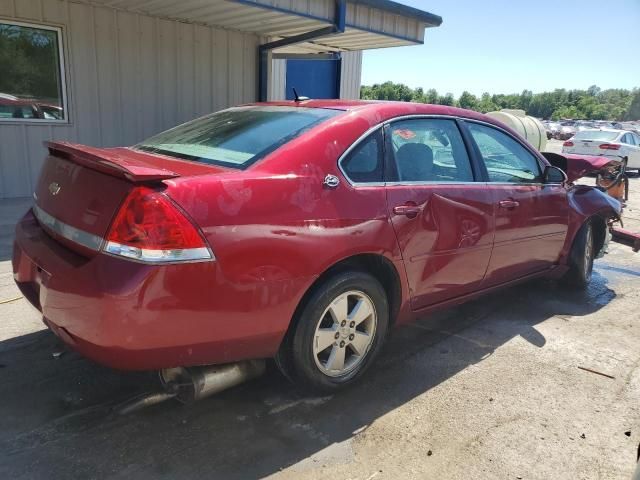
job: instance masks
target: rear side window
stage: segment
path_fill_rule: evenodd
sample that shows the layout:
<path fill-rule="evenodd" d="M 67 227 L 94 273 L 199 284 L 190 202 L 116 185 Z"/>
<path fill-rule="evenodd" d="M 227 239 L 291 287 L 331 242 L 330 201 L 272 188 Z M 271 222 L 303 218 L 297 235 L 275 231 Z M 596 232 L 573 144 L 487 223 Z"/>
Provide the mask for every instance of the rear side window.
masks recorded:
<path fill-rule="evenodd" d="M 403 182 L 469 182 L 474 180 L 469 158 L 462 138 L 455 121 L 444 119 L 415 119 L 395 122 L 390 126 L 389 131 L 392 157 L 393 161 L 389 180 Z"/>
<path fill-rule="evenodd" d="M 345 158 L 341 163 L 342 168 L 346 176 L 354 183 L 374 183 L 383 181 L 383 157 L 382 138 L 381 129 L 377 131 L 358 144 Z"/>
<path fill-rule="evenodd" d="M 243 169 L 262 158 L 309 129 L 343 112 L 327 109 L 295 107 L 282 107 L 250 106 L 233 108 L 212 114 L 189 122 L 157 135 L 135 146 L 136 149 L 193 161 Z"/>
<path fill-rule="evenodd" d="M 479 124 L 468 122 L 468 127 L 479 149 L 488 172 L 489 181 L 494 182 L 523 183 L 537 183 L 541 181 L 541 173 L 540 166 L 536 157 L 517 141 L 510 136 L 494 128 Z"/>

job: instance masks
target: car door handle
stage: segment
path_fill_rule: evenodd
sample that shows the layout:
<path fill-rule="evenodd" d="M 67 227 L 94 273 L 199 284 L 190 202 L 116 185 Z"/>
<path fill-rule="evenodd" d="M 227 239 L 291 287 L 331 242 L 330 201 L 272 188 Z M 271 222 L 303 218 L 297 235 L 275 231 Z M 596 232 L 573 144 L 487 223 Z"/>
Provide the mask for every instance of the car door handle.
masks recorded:
<path fill-rule="evenodd" d="M 519 202 L 514 200 L 509 199 L 507 200 L 503 200 L 499 202 L 500 209 L 501 208 L 510 209 L 514 209 L 520 205 Z"/>
<path fill-rule="evenodd" d="M 410 218 L 414 218 L 420 213 L 421 209 L 418 205 L 410 205 L 406 204 L 404 205 L 397 206 L 393 208 L 393 213 L 397 215 L 404 215 Z"/>

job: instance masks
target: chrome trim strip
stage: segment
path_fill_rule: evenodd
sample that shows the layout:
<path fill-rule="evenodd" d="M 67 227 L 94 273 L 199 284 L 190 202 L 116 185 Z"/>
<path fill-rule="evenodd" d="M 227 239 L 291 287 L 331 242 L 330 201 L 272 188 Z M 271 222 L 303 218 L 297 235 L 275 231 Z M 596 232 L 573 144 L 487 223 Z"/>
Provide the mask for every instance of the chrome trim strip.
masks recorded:
<path fill-rule="evenodd" d="M 142 249 L 121 244 L 116 242 L 108 241 L 104 248 L 104 252 L 117 257 L 146 264 L 161 264 L 198 262 L 215 260 L 213 253 L 206 247 L 170 250 L 152 249 Z"/>
<path fill-rule="evenodd" d="M 104 242 L 103 238 L 76 228 L 61 221 L 49 214 L 37 205 L 33 205 L 33 211 L 34 215 L 39 222 L 57 234 L 66 239 L 94 251 L 100 251 Z"/>
<path fill-rule="evenodd" d="M 182 263 L 209 261 L 215 260 L 215 257 L 210 249 L 206 247 L 174 250 L 163 250 L 141 249 L 124 245 L 114 242 L 106 242 L 103 238 L 73 227 L 57 219 L 35 204 L 33 210 L 34 215 L 40 223 L 62 237 L 91 250 L 98 252 L 103 251 L 108 254 L 128 260 L 146 264 L 159 264 Z"/>
<path fill-rule="evenodd" d="M 514 187 L 523 186 L 539 186 L 539 187 L 551 185 L 553 184 L 548 184 L 536 182 L 493 182 L 489 181 L 485 183 L 489 186 L 510 186 Z"/>
<path fill-rule="evenodd" d="M 386 182 L 385 186 L 409 186 L 432 185 L 477 185 L 486 185 L 486 182 L 464 181 L 394 181 L 392 182 Z"/>

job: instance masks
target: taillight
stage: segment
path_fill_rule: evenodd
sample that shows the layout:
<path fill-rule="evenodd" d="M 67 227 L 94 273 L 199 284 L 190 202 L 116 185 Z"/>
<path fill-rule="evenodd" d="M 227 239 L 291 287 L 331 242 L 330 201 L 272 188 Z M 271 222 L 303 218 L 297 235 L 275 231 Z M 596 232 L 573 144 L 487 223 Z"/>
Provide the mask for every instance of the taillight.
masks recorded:
<path fill-rule="evenodd" d="M 574 145 L 575 144 L 571 141 L 565 141 L 563 144 L 564 147 L 573 147 Z"/>
<path fill-rule="evenodd" d="M 127 197 L 116 216 L 110 228 L 104 248 L 107 253 L 149 263 L 158 263 L 212 260 L 213 256 L 204 239 L 197 229 L 173 203 L 172 201 L 162 194 L 147 187 L 136 187 Z"/>
<path fill-rule="evenodd" d="M 604 144 L 599 145 L 599 148 L 605 150 L 619 150 L 621 145 L 613 144 L 606 143 Z"/>

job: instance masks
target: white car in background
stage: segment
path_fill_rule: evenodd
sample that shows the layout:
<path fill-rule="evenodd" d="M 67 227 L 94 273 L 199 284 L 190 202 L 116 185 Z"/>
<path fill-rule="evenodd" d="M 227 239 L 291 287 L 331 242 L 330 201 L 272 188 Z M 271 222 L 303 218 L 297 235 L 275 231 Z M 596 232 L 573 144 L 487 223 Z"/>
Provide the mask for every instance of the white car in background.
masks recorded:
<path fill-rule="evenodd" d="M 583 130 L 576 133 L 571 139 L 564 142 L 562 150 L 563 153 L 571 154 L 601 156 L 614 158 L 618 160 L 627 159 L 627 169 L 631 169 L 640 171 L 640 135 L 629 131 L 610 129 L 593 129 L 591 130 Z"/>

